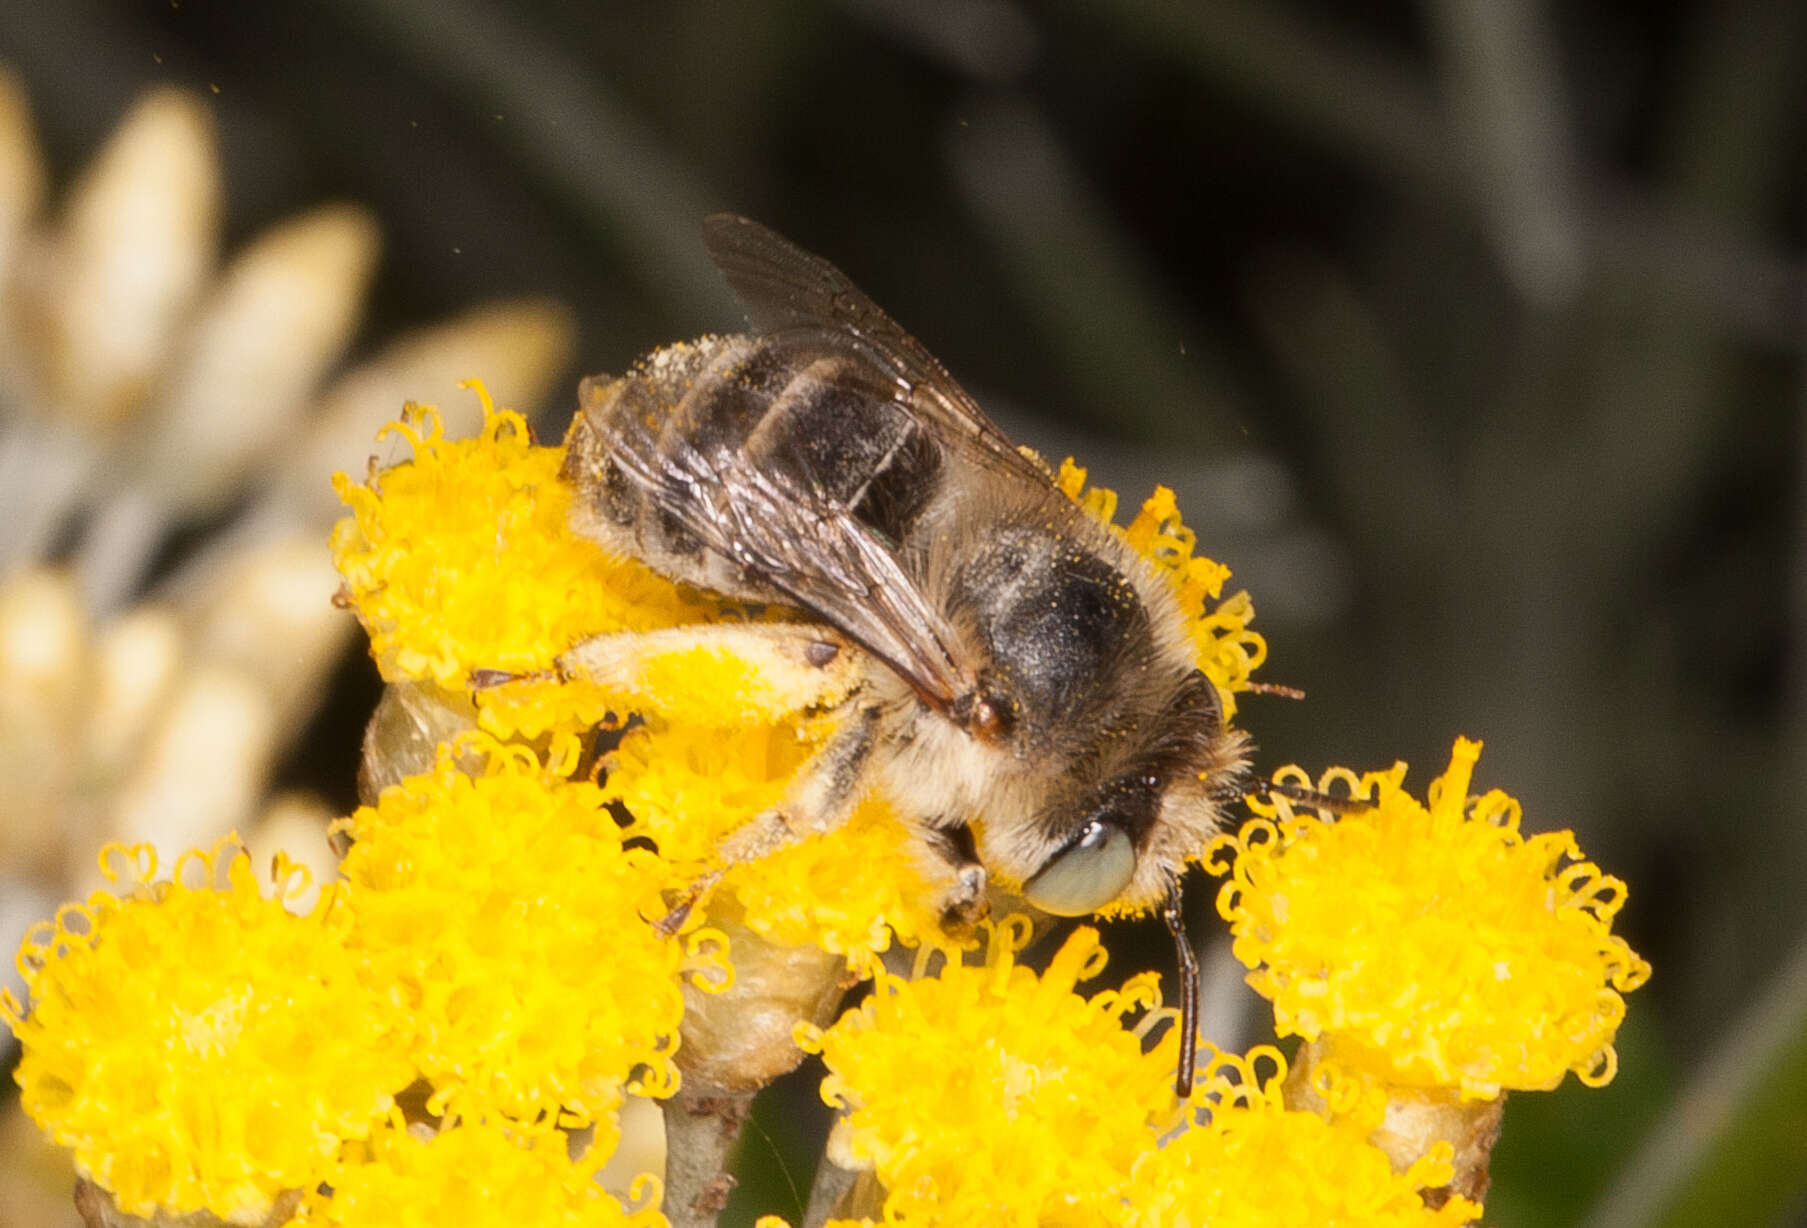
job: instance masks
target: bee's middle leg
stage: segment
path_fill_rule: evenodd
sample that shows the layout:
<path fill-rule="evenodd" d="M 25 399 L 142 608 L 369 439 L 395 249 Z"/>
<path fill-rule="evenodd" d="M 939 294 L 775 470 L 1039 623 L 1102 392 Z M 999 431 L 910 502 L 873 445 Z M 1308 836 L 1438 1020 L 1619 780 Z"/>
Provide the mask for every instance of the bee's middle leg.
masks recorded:
<path fill-rule="evenodd" d="M 858 703 L 824 744 L 798 770 L 779 805 L 755 815 L 729 834 L 716 849 L 719 866 L 690 884 L 673 910 L 656 927 L 667 936 L 681 929 L 698 900 L 714 887 L 728 868 L 760 860 L 815 835 L 824 834 L 842 826 L 865 795 L 865 767 L 874 747 L 877 707 Z"/>

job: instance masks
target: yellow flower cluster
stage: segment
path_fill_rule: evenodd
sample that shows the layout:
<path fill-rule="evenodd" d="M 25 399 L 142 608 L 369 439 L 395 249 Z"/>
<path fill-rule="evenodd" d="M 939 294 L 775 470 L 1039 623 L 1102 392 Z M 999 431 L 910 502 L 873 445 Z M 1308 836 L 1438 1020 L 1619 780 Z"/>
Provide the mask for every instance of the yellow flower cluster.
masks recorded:
<path fill-rule="evenodd" d="M 79 1171 L 110 1191 L 123 1211 L 144 1216 L 159 1208 L 205 1209 L 220 1217 L 259 1217 L 281 1191 L 322 1180 L 342 1140 L 361 1138 L 382 1122 L 394 1096 L 414 1077 L 399 1030 L 406 1020 L 359 977 L 356 959 L 342 941 L 349 918 L 331 887 L 305 917 L 262 895 L 246 854 L 227 843 L 209 855 L 189 854 L 175 868 L 174 881 L 155 882 L 156 861 L 148 846 L 108 849 L 101 864 L 122 894 L 95 893 L 84 907 L 72 905 L 28 935 L 19 960 L 30 994 L 30 1011 L 8 998 L 0 1008 L 23 1047 L 17 1078 L 26 1111 L 61 1144 L 72 1149 Z M 305 872 L 283 870 L 279 880 L 292 893 L 306 889 Z"/>
<path fill-rule="evenodd" d="M 1126 1203 L 1120 1222 L 1127 1228 L 1305 1228 L 1316 1225 L 1362 1225 L 1371 1228 L 1450 1228 L 1479 1219 L 1481 1206 L 1457 1195 L 1432 1210 L 1419 1191 L 1447 1184 L 1452 1171 L 1448 1144 L 1396 1173 L 1383 1152 L 1368 1142 L 1365 1126 L 1329 1121 L 1311 1112 L 1286 1109 L 1279 1093 L 1286 1067 L 1276 1050 L 1258 1049 L 1247 1058 L 1218 1054 L 1202 1077 L 1198 1097 L 1212 1104 L 1207 1119 L 1144 1151 L 1131 1172 L 1133 1198 Z M 1252 1066 L 1265 1058 L 1277 1067 L 1274 1076 L 1258 1085 Z"/>
<path fill-rule="evenodd" d="M 1030 932 L 1020 916 L 992 928 L 984 965 L 947 964 L 934 976 L 907 981 L 881 972 L 871 997 L 828 1029 L 799 1028 L 799 1045 L 822 1055 L 830 1070 L 821 1091 L 828 1104 L 848 1111 L 830 1144 L 830 1157 L 846 1168 L 873 1168 L 889 1193 L 888 1218 L 946 1224 L 1099 1224 L 1124 1199 L 1130 1168 L 1155 1137 L 1154 1127 L 1173 1112 L 1172 1082 L 1177 1036 L 1144 1053 L 1142 1034 L 1123 1025 L 1124 1014 L 1158 1005 L 1159 995 L 1151 973 L 1088 999 L 1072 989 L 1101 970 L 1105 957 L 1096 929 L 1077 929 L 1041 977 L 1015 961 Z"/>
<path fill-rule="evenodd" d="M 1040 977 L 1014 960 L 1027 928 L 1011 922 L 993 929 L 984 966 L 946 965 L 936 975 L 908 981 L 881 974 L 873 998 L 828 1029 L 801 1028 L 799 1042 L 823 1055 L 830 1072 L 822 1088 L 824 1099 L 847 1112 L 830 1144 L 830 1158 L 845 1167 L 873 1169 L 887 1191 L 882 1222 L 930 1225 L 1120 1225 L 1124 1228 L 1310 1228 L 1329 1223 L 1387 1228 L 1455 1226 L 1478 1218 L 1480 1207 L 1458 1197 L 1432 1211 L 1418 1192 L 1449 1180 L 1448 1147 L 1396 1174 L 1362 1128 L 1284 1108 L 1280 1094 L 1286 1063 L 1271 1047 L 1244 1058 L 1218 1052 L 1204 1069 L 1189 1106 L 1176 1110 L 1170 1086 L 1177 1040 L 1171 1031 L 1151 1048 L 1144 1041 L 1150 1025 L 1167 1018 L 1151 976 L 1085 998 L 1073 990 L 1105 962 L 1096 930 L 1078 929 Z M 1125 1014 L 1144 1012 L 1138 1027 L 1125 1027 Z M 1257 1064 L 1272 1067 L 1270 1078 L 1257 1079 Z"/>
<path fill-rule="evenodd" d="M 1466 793 L 1481 745 L 1461 739 L 1446 773 L 1431 785 L 1427 807 L 1404 792 L 1404 764 L 1359 778 L 1341 769 L 1325 776 L 1321 789 L 1340 784 L 1374 800 L 1371 808 L 1331 821 L 1275 797 L 1273 817 L 1253 820 L 1216 850 L 1206 868 L 1230 875 L 1219 894 L 1218 909 L 1231 924 L 1237 958 L 1253 970 L 1249 982 L 1273 1003 L 1279 1034 L 1327 1039 L 1337 1065 L 1393 1084 L 1457 1089 L 1465 1098 L 1495 1097 L 1502 1088 L 1551 1089 L 1570 1069 L 1591 1086 L 1611 1080 L 1616 1064 L 1611 1041 L 1626 1009 L 1622 995 L 1645 983 L 1650 969 L 1610 927 L 1625 898 L 1625 885 L 1582 859 L 1571 832 L 1523 835 L 1518 803 L 1497 790 L 1475 799 Z"/>
<path fill-rule="evenodd" d="M 305 917 L 283 907 L 312 888 L 304 871 L 279 864 L 275 894 L 266 898 L 242 851 L 231 857 L 223 886 L 213 882 L 223 852 L 185 857 L 171 882 L 157 882 L 149 848 L 110 849 L 102 862 L 129 892 L 97 895 L 32 932 L 22 956 L 31 1003 L 2 1005 L 26 1052 L 17 1073 L 27 1110 L 125 1210 L 261 1219 L 283 1194 L 319 1186 L 408 1200 L 390 1184 L 417 1170 L 424 1184 L 437 1164 L 492 1142 L 453 1141 L 419 1161 L 404 1137 L 362 1152 L 357 1145 L 386 1122 L 400 1091 L 421 1085 L 429 1114 L 460 1123 L 446 1133 L 461 1135 L 482 1123 L 517 1134 L 529 1124 L 590 1127 L 599 1164 L 616 1146 L 616 1111 L 627 1091 L 666 1097 L 679 1079 L 671 1060 L 683 1011 L 682 974 L 713 990 L 732 982 L 721 934 L 699 928 L 677 939 L 661 938 L 649 919 L 662 913 L 667 870 L 653 853 L 630 847 L 594 784 L 566 779 L 576 746 L 566 738 L 546 766 L 530 751 L 473 735 L 443 750 L 434 771 L 404 780 L 340 825 L 353 844 L 335 881 Z M 514 1166 L 545 1171 L 565 1150 L 548 1142 L 533 1154 L 501 1153 Z M 587 1202 L 571 1223 L 645 1222 Z M 495 1177 L 497 1224 L 520 1198 Z M 346 1223 L 391 1222 L 317 1205 L 313 1212 Z M 455 765 L 475 757 L 486 762 L 474 775 Z M 396 1160 L 400 1175 L 370 1171 Z"/>
<path fill-rule="evenodd" d="M 446 441 L 436 410 L 412 406 L 403 421 L 384 429 L 409 441 L 415 457 L 373 475 L 363 486 L 336 474 L 334 487 L 353 513 L 334 528 L 331 544 L 347 595 L 369 634 L 372 652 L 386 680 L 429 680 L 452 692 L 469 689 L 473 669 L 522 676 L 521 681 L 483 696 L 486 725 L 502 735 L 594 726 L 613 710 L 618 697 L 547 677 L 561 652 L 587 636 L 703 621 L 716 607 L 690 597 L 634 560 L 617 558 L 570 531 L 571 491 L 558 477 L 564 449 L 535 446 L 519 413 L 495 410 L 479 387 L 486 413 L 482 433 L 472 440 Z"/>
<path fill-rule="evenodd" d="M 566 1137 L 557 1131 L 491 1123 L 462 1123 L 424 1138 L 414 1136 L 399 1121 L 374 1134 L 363 1154 L 333 1171 L 330 1194 L 318 1194 L 305 1204 L 299 1223 L 345 1228 L 516 1228 L 545 1225 L 567 1228 L 656 1228 L 667 1223 L 657 1208 L 658 1182 L 644 1177 L 631 1192 L 638 1208 L 625 1208 L 596 1181 L 596 1147 L 576 1162 L 568 1157 Z"/>
<path fill-rule="evenodd" d="M 688 966 L 715 986 L 729 979 L 718 934 L 692 934 L 689 961 L 676 943 L 660 938 L 646 919 L 663 915 L 667 869 L 651 851 L 628 848 L 596 785 L 565 779 L 522 748 L 490 745 L 488 771 L 473 778 L 458 769 L 448 748 L 433 772 L 405 780 L 340 825 L 354 842 L 342 865 L 353 917 L 350 940 L 396 1008 L 418 1023 L 412 1049 L 421 1074 L 435 1086 L 434 1112 L 450 1108 L 465 1117 L 497 1112 L 522 1121 L 561 1113 L 597 1127 L 600 1145 L 613 1148 L 613 1115 L 627 1088 L 663 1096 L 676 1087 L 671 1059 L 683 1010 L 678 974 Z"/>

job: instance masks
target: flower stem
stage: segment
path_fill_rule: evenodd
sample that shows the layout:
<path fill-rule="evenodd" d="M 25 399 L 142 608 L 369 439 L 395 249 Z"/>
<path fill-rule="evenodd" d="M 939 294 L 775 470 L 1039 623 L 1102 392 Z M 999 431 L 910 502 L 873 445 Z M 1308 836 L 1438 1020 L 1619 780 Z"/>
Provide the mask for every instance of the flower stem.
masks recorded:
<path fill-rule="evenodd" d="M 729 1157 L 750 1114 L 754 1091 L 732 1092 L 704 1086 L 690 1078 L 665 1104 L 667 1164 L 663 1211 L 673 1228 L 713 1228 L 735 1182 L 727 1170 Z"/>

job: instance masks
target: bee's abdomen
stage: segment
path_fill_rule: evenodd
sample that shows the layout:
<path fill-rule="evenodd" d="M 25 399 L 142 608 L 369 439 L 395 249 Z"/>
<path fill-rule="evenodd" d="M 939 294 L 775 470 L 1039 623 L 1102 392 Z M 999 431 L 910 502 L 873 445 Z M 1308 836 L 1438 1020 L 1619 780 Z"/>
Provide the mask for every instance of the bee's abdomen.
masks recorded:
<path fill-rule="evenodd" d="M 749 584 L 692 527 L 713 491 L 687 477 L 707 467 L 708 458 L 739 449 L 762 415 L 764 401 L 744 367 L 758 346 L 750 337 L 709 337 L 656 350 L 622 378 L 591 377 L 580 385 L 580 407 L 567 439 L 564 475 L 578 491 L 571 521 L 578 532 L 616 553 L 637 557 L 671 579 L 754 600 L 770 600 L 772 594 Z"/>
<path fill-rule="evenodd" d="M 850 514 L 894 543 L 903 540 L 937 487 L 941 454 L 926 431 L 891 396 L 892 389 L 876 380 L 870 370 L 844 357 L 819 357 L 793 370 L 746 443 L 746 457 L 763 471 L 779 478 L 814 504 Z"/>
<path fill-rule="evenodd" d="M 738 515 L 757 515 L 757 500 L 772 493 L 827 515 L 849 513 L 894 542 L 902 540 L 933 493 L 941 455 L 926 433 L 892 397 L 894 391 L 870 367 L 840 356 L 794 355 L 765 337 L 712 337 L 657 351 L 625 378 L 583 382 L 580 410 L 569 437 L 565 473 L 581 493 L 573 521 L 579 531 L 614 551 L 634 555 L 673 579 L 756 601 L 776 598 L 757 573 L 713 545 L 691 526 L 733 523 Z"/>

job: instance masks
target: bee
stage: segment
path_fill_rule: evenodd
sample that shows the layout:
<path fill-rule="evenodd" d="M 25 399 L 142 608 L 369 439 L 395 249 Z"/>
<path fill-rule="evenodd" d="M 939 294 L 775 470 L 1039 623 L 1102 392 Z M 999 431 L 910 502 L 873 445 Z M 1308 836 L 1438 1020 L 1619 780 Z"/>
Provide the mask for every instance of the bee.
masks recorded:
<path fill-rule="evenodd" d="M 714 215 L 703 223 L 708 252 L 746 308 L 753 331 L 654 351 L 625 377 L 584 380 L 564 472 L 577 491 L 573 527 L 608 550 L 634 556 L 670 579 L 740 600 L 794 607 L 832 631 L 809 642 L 805 656 L 819 666 L 856 647 L 860 673 L 833 734 L 798 773 L 780 804 L 734 832 L 719 852 L 727 865 L 754 859 L 842 823 L 872 788 L 894 802 L 944 871 L 936 905 L 952 931 L 983 917 L 992 873 L 1015 885 L 1030 904 L 1056 916 L 1088 915 L 1114 904 L 1161 908 L 1178 946 L 1182 977 L 1181 1095 L 1190 1084 L 1197 975 L 1179 910 L 1184 864 L 1223 826 L 1225 805 L 1247 791 L 1246 735 L 1227 727 L 1216 686 L 1197 669 L 1174 592 L 1145 559 L 1059 491 L 1045 467 L 1016 448 L 933 356 L 830 264 L 742 216 Z"/>

